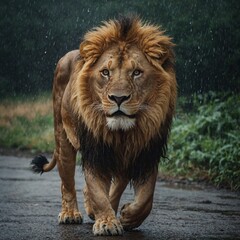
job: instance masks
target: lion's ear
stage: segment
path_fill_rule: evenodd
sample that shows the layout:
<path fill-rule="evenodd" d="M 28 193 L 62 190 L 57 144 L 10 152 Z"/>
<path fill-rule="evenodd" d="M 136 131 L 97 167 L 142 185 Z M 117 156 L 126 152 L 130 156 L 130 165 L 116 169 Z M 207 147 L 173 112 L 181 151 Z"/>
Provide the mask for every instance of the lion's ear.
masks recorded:
<path fill-rule="evenodd" d="M 158 42 L 155 49 L 156 52 L 154 53 L 158 54 L 157 60 L 160 65 L 162 66 L 167 60 L 171 60 L 171 62 L 174 58 L 173 47 L 176 45 L 174 44 L 173 44 L 170 37 L 166 36 L 160 36 L 158 40 Z"/>
<path fill-rule="evenodd" d="M 80 55 L 84 60 L 85 62 L 90 61 L 93 63 L 94 63 L 101 54 L 101 50 L 102 48 L 96 44 L 93 43 L 89 41 L 85 40 L 80 45 Z"/>
<path fill-rule="evenodd" d="M 86 41 L 84 41 L 80 43 L 80 47 L 79 48 L 80 52 L 80 56 L 85 60 L 87 55 L 87 53 L 86 49 L 87 45 Z"/>
<path fill-rule="evenodd" d="M 159 56 L 158 61 L 160 65 L 164 68 L 165 64 L 168 62 L 169 62 L 173 63 L 174 61 L 175 56 L 172 48 L 173 45 L 171 45 L 171 46 L 165 49 L 164 53 Z"/>
<path fill-rule="evenodd" d="M 173 57 L 172 50 L 169 49 L 167 50 L 162 54 L 158 57 L 157 61 L 158 61 L 160 65 L 163 65 L 168 59 Z"/>
<path fill-rule="evenodd" d="M 159 68 L 165 68 L 166 64 L 169 65 L 166 63 L 173 63 L 174 61 L 174 53 L 172 47 L 174 45 L 168 46 L 156 45 L 148 51 L 145 51 L 145 54 L 150 63 L 156 67 Z"/>
<path fill-rule="evenodd" d="M 172 48 L 176 45 L 171 42 L 171 38 L 165 35 L 162 34 L 165 33 L 157 30 L 156 31 L 152 31 L 152 35 L 151 33 L 141 41 L 142 50 L 143 49 L 145 54 L 148 59 L 154 66 L 159 67 L 161 68 L 167 60 L 173 61 L 174 57 L 173 51 Z"/>

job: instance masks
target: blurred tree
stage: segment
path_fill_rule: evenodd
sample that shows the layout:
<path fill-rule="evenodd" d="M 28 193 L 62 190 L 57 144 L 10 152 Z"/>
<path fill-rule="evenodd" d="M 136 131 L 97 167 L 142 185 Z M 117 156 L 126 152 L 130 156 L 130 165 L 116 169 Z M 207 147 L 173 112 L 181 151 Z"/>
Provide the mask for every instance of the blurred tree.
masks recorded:
<path fill-rule="evenodd" d="M 34 93 L 38 91 L 51 89 L 53 73 L 56 63 L 60 57 L 68 51 L 79 47 L 80 39 L 88 29 L 99 24 L 103 20 L 115 17 L 120 13 L 124 14 L 137 13 L 145 20 L 162 25 L 169 35 L 173 37 L 176 44 L 176 67 L 180 93 L 185 94 L 205 92 L 209 90 L 225 91 L 226 90 L 239 91 L 240 82 L 240 29 L 238 25 L 240 21 L 240 4 L 238 0 L 164 0 L 160 1 L 150 0 L 136 0 L 128 1 L 106 0 L 99 1 L 93 0 L 84 1 L 62 0 L 44 0 L 40 1 L 32 0 L 1 0 L 0 5 L 0 65 L 0 96 L 19 93 Z"/>

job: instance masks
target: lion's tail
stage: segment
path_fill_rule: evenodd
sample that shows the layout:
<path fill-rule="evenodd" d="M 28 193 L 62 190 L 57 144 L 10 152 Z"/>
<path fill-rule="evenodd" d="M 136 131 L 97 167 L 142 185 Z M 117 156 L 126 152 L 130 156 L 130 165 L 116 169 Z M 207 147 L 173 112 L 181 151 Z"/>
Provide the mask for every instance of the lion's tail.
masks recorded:
<path fill-rule="evenodd" d="M 38 173 L 42 174 L 44 172 L 48 172 L 52 170 L 56 165 L 57 160 L 56 159 L 56 155 L 54 152 L 52 160 L 51 159 L 50 163 L 49 163 L 46 157 L 42 155 L 39 155 L 34 158 L 31 162 L 31 168 L 34 173 Z"/>

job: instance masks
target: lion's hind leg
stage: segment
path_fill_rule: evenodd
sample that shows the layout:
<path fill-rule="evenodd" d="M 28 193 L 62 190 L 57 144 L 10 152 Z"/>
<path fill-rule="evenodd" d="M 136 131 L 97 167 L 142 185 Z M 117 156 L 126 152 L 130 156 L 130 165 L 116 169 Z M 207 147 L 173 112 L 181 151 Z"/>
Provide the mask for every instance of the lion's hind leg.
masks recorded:
<path fill-rule="evenodd" d="M 87 214 L 91 220 L 95 220 L 95 216 L 92 205 L 87 186 L 85 186 L 83 191 L 84 197 L 84 204 L 85 210 Z"/>
<path fill-rule="evenodd" d="M 79 212 L 77 203 L 76 192 L 74 191 L 69 192 L 64 189 L 64 185 L 62 185 L 62 210 L 59 214 L 58 219 L 60 224 L 80 224 L 83 222 L 83 218 L 81 213 Z"/>
<path fill-rule="evenodd" d="M 122 177 L 115 177 L 112 181 L 109 193 L 109 197 L 110 199 L 111 205 L 117 215 L 118 206 L 119 206 L 120 199 L 129 182 L 128 178 L 124 177 L 124 175 L 120 176 Z"/>
<path fill-rule="evenodd" d="M 76 155 L 77 151 L 73 147 L 67 139 L 65 132 L 63 131 L 62 135 L 60 139 L 60 145 L 61 147 L 59 151 L 59 155 L 57 163 L 58 165 L 59 174 L 61 178 L 62 182 L 61 190 L 62 194 L 62 209 L 59 214 L 58 219 L 60 224 L 68 224 L 70 223 L 81 224 L 83 220 L 82 214 L 78 209 L 77 199 L 75 187 L 75 182 L 74 178 L 75 174 L 76 159 Z"/>

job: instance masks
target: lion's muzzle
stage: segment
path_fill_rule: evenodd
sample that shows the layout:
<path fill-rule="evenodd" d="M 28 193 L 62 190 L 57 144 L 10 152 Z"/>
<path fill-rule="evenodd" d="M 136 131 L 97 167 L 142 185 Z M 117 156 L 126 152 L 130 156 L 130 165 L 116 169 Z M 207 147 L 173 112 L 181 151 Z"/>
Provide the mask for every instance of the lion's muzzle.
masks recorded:
<path fill-rule="evenodd" d="M 128 106 L 129 103 L 132 97 L 132 95 L 128 93 L 114 90 L 111 94 L 108 94 L 107 98 L 109 102 L 113 106 L 107 111 L 106 115 L 107 125 L 110 130 L 123 130 L 125 131 L 130 129 L 134 127 L 135 126 L 136 116 L 135 112 L 129 111 Z"/>
<path fill-rule="evenodd" d="M 134 127 L 135 125 L 136 118 L 136 114 L 133 114 L 129 112 L 127 106 L 126 106 L 128 102 L 131 98 L 131 95 L 123 95 L 119 96 L 113 95 L 108 95 L 108 98 L 110 102 L 114 104 L 113 108 L 106 114 L 107 126 L 108 126 L 110 130 L 123 130 L 125 131 L 130 129 Z"/>

